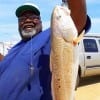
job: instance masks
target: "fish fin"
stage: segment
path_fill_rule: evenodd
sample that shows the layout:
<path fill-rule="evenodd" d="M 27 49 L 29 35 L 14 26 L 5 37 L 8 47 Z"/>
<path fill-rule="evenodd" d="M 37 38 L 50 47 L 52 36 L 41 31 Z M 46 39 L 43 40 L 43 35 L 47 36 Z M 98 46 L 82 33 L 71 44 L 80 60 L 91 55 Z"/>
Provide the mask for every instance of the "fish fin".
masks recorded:
<path fill-rule="evenodd" d="M 85 32 L 85 30 L 83 30 L 81 34 L 76 38 L 73 40 L 73 45 L 75 46 L 81 41 L 84 36 Z"/>

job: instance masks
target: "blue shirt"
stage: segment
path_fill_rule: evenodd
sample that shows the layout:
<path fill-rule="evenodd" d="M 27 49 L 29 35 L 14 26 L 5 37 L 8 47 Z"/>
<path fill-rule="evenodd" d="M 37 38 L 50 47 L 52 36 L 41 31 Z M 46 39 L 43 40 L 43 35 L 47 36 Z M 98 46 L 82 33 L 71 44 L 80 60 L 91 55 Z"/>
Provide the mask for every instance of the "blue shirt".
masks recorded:
<path fill-rule="evenodd" d="M 40 33 L 30 40 L 26 42 L 25 41 L 21 41 L 16 45 L 12 48 L 8 54 L 0 64 L 0 100 L 52 100 L 51 93 L 51 86 L 50 88 L 51 82 L 51 75 L 49 67 L 49 63 L 50 47 L 50 29 L 48 29 Z"/>

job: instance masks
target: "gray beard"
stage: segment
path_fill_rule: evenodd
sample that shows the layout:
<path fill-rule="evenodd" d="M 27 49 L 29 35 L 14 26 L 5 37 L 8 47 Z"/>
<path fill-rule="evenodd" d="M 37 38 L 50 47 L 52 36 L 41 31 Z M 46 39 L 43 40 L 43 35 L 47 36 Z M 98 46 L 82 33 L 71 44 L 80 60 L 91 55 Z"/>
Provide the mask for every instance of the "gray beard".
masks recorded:
<path fill-rule="evenodd" d="M 27 32 L 24 30 L 21 31 L 22 36 L 25 38 L 30 38 L 34 36 L 35 34 L 36 36 L 36 29 L 32 29 L 32 31 L 28 32 Z"/>

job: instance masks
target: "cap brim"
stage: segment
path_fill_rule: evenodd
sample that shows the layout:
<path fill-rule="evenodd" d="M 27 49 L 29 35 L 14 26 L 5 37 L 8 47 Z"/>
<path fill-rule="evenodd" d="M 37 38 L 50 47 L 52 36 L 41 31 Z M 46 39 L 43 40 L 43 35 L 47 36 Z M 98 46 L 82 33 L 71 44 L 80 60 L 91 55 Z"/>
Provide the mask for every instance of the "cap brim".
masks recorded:
<path fill-rule="evenodd" d="M 21 7 L 17 8 L 16 13 L 17 18 L 18 17 L 24 12 L 28 10 L 33 11 L 36 15 L 40 15 L 40 11 L 35 7 L 30 5 L 22 5 L 24 6 L 19 6 Z"/>

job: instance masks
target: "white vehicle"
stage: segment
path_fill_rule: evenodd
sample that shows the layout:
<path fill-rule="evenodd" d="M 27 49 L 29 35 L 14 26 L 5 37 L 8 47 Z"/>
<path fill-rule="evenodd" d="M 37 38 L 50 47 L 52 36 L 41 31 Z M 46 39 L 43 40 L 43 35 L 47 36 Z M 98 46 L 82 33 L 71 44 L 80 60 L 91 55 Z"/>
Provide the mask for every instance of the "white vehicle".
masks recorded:
<path fill-rule="evenodd" d="M 79 67 L 77 81 L 77 86 L 79 83 L 79 79 L 83 77 L 96 75 L 100 75 L 100 34 L 96 35 L 85 35 L 82 41 L 80 42 L 79 47 L 80 56 L 79 57 Z"/>

